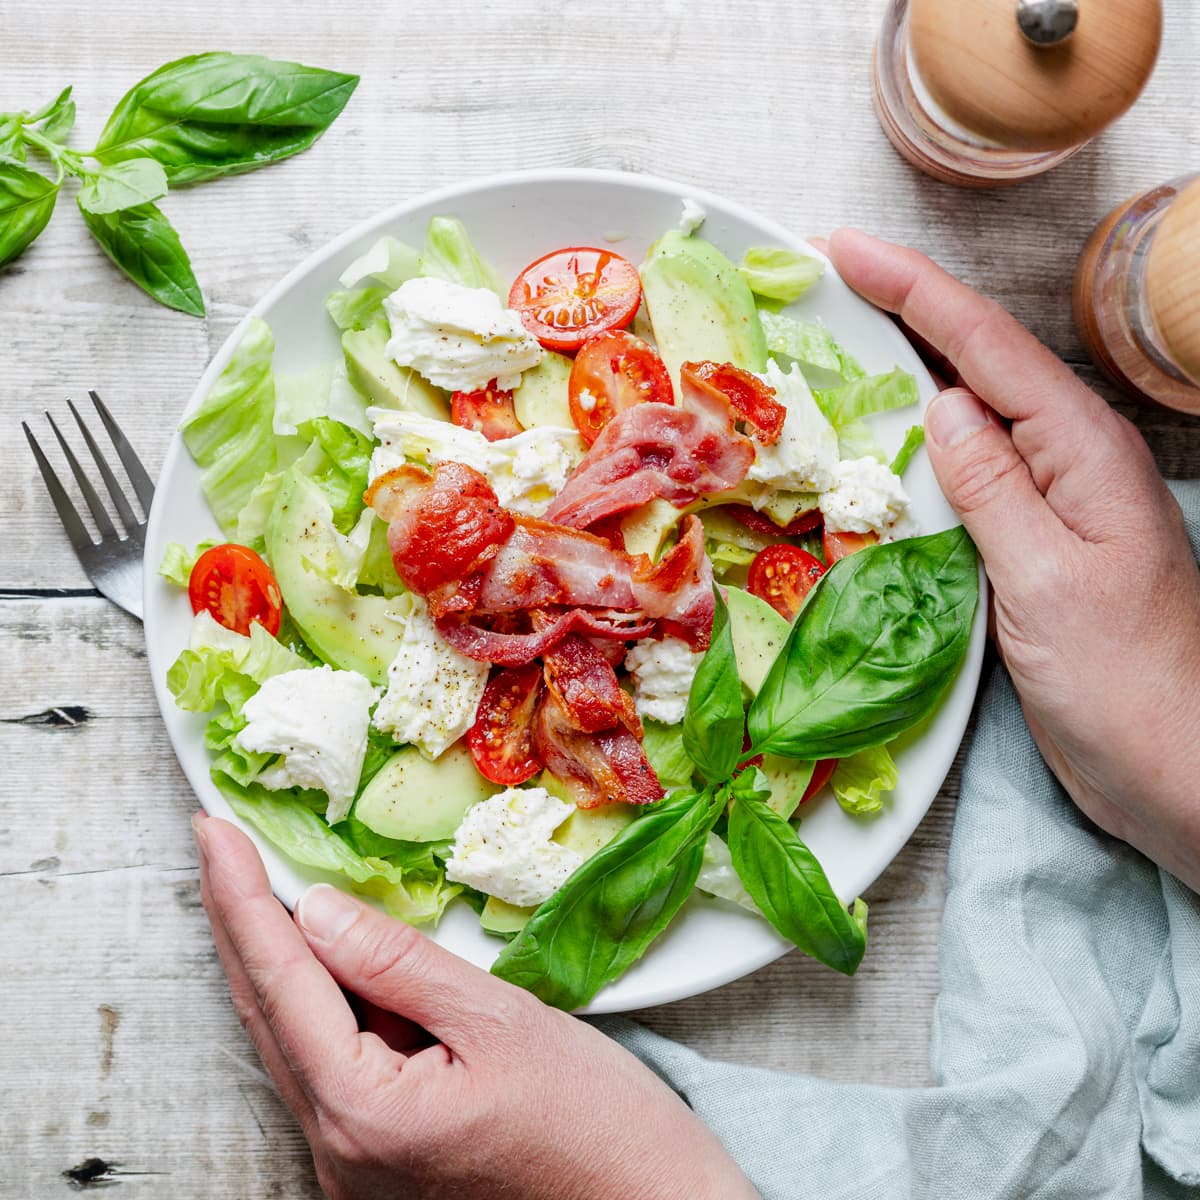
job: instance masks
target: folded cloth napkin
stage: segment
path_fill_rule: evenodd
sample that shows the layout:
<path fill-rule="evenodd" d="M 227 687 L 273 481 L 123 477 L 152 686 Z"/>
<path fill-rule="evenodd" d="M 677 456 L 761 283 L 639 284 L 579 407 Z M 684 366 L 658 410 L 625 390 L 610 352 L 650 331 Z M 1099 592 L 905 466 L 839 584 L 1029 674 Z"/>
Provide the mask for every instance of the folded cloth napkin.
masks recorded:
<path fill-rule="evenodd" d="M 949 857 L 949 885 L 940 944 L 941 992 L 934 1011 L 930 1087 L 911 1089 L 840 1083 L 709 1061 L 628 1021 L 607 1019 L 596 1022 L 658 1072 L 718 1134 L 766 1200 L 966 1197 L 972 1200 L 1080 1200 L 1200 1197 L 1200 898 L 1131 848 L 1104 834 L 1077 810 L 1039 756 L 1008 676 L 998 668 L 989 682 L 964 773 Z M 1200 484 L 1173 485 L 1200 557 Z"/>

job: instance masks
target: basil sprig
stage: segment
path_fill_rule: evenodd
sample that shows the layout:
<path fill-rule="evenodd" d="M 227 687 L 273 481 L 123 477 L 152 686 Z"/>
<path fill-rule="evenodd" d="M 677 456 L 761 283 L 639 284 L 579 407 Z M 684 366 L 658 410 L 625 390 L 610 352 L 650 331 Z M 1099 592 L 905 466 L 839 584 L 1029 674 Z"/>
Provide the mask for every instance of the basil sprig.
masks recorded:
<path fill-rule="evenodd" d="M 887 743 L 929 715 L 961 666 L 968 644 L 979 591 L 975 547 L 962 526 L 939 533 L 872 547 L 837 561 L 813 589 L 746 715 L 753 754 L 768 753 L 804 760 L 839 758 Z"/>
<path fill-rule="evenodd" d="M 633 964 L 670 922 L 693 889 L 701 866 L 706 838 L 725 806 L 725 790 L 707 789 L 700 793 L 682 792 L 652 806 L 584 864 L 535 913 L 492 965 L 492 973 L 532 992 L 548 1004 L 568 1010 L 580 1008 Z"/>
<path fill-rule="evenodd" d="M 114 264 L 151 296 L 170 307 L 198 316 L 205 312 L 202 295 L 176 230 L 155 204 L 173 187 L 253 170 L 307 149 L 340 114 L 358 83 L 359 77 L 255 56 L 215 52 L 192 56 L 165 65 L 129 90 L 114 111 L 91 152 L 74 151 L 65 144 L 76 118 L 70 87 L 36 112 L 0 113 L 0 265 L 12 260 L 29 246 L 47 224 L 65 177 L 81 180 L 77 202 L 87 226 Z M 53 180 L 27 165 L 29 149 L 48 161 L 56 174 Z"/>
<path fill-rule="evenodd" d="M 730 778 L 741 756 L 744 728 L 742 688 L 735 655 L 727 608 L 718 590 L 714 588 L 714 617 L 710 647 L 699 665 L 691 687 L 683 724 L 683 746 L 701 776 L 709 783 L 720 783 Z"/>

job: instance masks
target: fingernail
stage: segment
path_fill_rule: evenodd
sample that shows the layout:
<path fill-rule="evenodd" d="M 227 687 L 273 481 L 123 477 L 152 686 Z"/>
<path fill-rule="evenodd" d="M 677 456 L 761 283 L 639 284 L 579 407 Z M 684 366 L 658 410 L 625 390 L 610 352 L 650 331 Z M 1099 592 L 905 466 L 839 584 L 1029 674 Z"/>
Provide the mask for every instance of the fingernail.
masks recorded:
<path fill-rule="evenodd" d="M 968 438 L 993 423 L 994 419 L 990 409 L 970 391 L 959 387 L 941 392 L 931 403 L 925 415 L 925 426 L 928 436 L 939 448 L 948 449 L 958 446 Z"/>
<path fill-rule="evenodd" d="M 207 831 L 204 827 L 208 815 L 201 810 L 193 815 L 191 822 L 194 836 L 199 853 L 204 860 L 208 861 Z"/>
<path fill-rule="evenodd" d="M 321 883 L 313 885 L 301 896 L 296 906 L 296 916 L 301 927 L 306 933 L 320 941 L 333 942 L 342 936 L 356 920 L 361 910 L 360 905 L 350 897 L 330 885 Z"/>

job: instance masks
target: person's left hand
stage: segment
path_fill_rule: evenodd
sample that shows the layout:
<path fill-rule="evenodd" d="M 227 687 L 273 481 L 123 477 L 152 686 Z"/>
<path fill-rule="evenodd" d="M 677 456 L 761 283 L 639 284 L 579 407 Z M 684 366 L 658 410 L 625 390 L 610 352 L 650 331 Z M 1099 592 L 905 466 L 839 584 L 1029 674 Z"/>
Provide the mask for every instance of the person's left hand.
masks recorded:
<path fill-rule="evenodd" d="M 456 957 L 415 930 L 326 885 L 313 886 L 300 898 L 294 923 L 272 894 L 262 863 L 251 841 L 229 822 L 198 816 L 194 823 L 201 857 L 201 893 L 238 1015 L 310 1144 L 320 1185 L 333 1200 L 438 1200 L 442 1197 L 487 1196 L 489 1200 L 740 1199 L 758 1196 L 718 1141 L 676 1094 L 632 1056 L 594 1029 Z M 339 984 L 368 1001 L 368 1031 L 362 1031 Z"/>

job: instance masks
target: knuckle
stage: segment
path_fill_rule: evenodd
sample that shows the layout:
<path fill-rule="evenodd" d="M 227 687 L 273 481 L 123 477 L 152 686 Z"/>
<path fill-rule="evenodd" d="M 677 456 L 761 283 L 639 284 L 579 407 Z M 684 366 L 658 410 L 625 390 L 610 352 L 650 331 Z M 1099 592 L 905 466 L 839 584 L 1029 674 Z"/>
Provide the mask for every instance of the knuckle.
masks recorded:
<path fill-rule="evenodd" d="M 424 936 L 412 926 L 397 921 L 384 923 L 371 922 L 371 927 L 363 933 L 359 946 L 359 958 L 358 974 L 364 982 L 373 982 L 400 972 L 411 974 L 421 969 L 421 951 L 424 945 Z"/>

